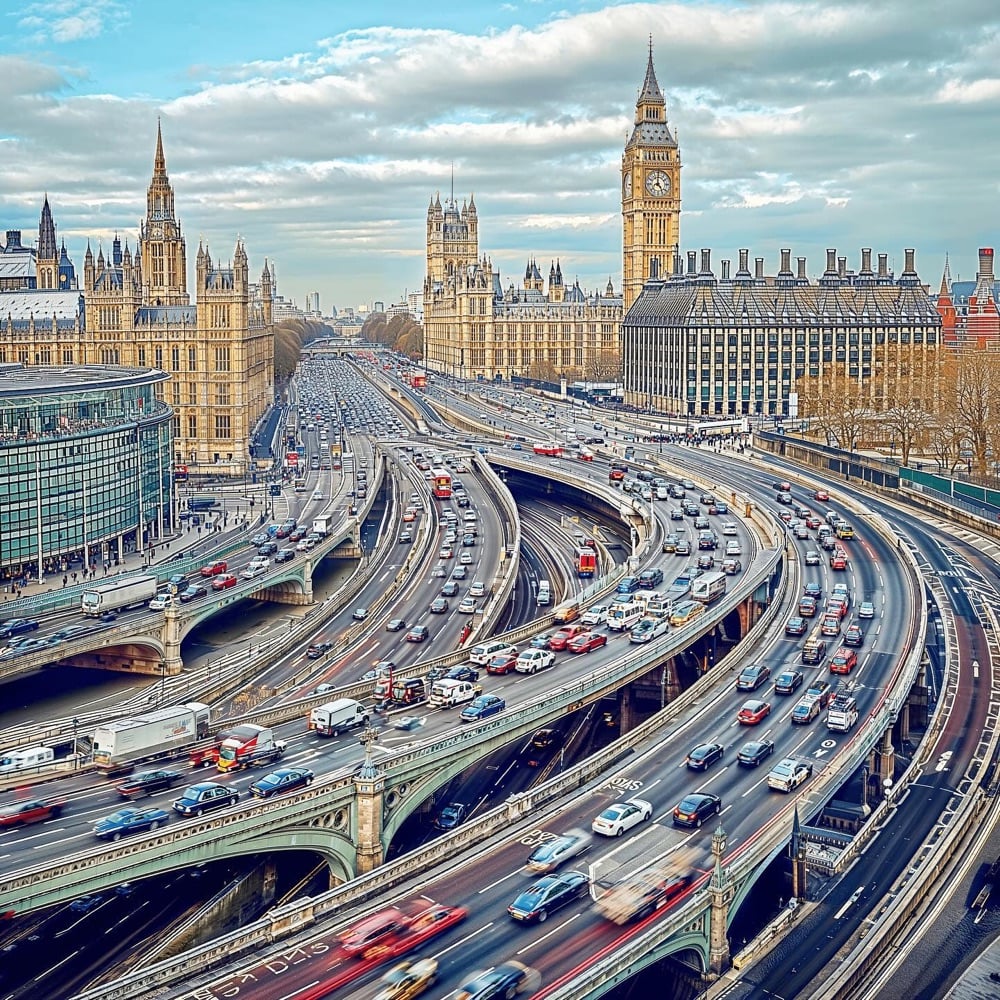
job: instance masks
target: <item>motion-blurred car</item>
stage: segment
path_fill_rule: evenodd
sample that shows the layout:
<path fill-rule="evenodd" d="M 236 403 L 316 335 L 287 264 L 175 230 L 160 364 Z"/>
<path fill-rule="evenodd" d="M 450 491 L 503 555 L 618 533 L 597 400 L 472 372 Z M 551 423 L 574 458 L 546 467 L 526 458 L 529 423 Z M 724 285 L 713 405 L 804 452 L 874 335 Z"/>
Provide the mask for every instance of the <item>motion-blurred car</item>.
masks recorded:
<path fill-rule="evenodd" d="M 529 871 L 543 873 L 554 871 L 564 862 L 580 854 L 590 846 L 592 838 L 585 830 L 572 829 L 538 846 L 528 857 L 526 867 Z"/>
<path fill-rule="evenodd" d="M 182 774 L 176 771 L 161 769 L 142 772 L 128 778 L 117 785 L 115 790 L 125 799 L 135 799 L 148 796 L 160 791 L 171 788 L 180 783 L 185 778 Z"/>
<path fill-rule="evenodd" d="M 49 802 L 38 799 L 26 799 L 0 808 L 0 829 L 7 828 L 55 819 L 61 815 L 63 810 L 63 802 Z"/>
<path fill-rule="evenodd" d="M 381 977 L 380 982 L 384 984 L 372 1000 L 411 1000 L 423 993 L 435 983 L 437 978 L 438 962 L 433 958 L 427 957 L 412 962 L 406 961 L 389 970 Z"/>
<path fill-rule="evenodd" d="M 160 807 L 141 807 L 135 806 L 121 809 L 94 823 L 93 834 L 100 839 L 118 840 L 124 835 L 142 831 L 154 831 L 169 820 L 169 814 Z"/>
<path fill-rule="evenodd" d="M 525 989 L 529 976 L 529 969 L 517 961 L 508 961 L 485 972 L 478 973 L 460 987 L 455 1000 L 494 1000 L 498 998 L 509 1000 Z"/>
<path fill-rule="evenodd" d="M 653 809 L 651 803 L 642 799 L 634 798 L 625 801 L 613 804 L 601 812 L 592 822 L 592 831 L 605 836 L 620 836 L 628 830 L 651 817 Z"/>

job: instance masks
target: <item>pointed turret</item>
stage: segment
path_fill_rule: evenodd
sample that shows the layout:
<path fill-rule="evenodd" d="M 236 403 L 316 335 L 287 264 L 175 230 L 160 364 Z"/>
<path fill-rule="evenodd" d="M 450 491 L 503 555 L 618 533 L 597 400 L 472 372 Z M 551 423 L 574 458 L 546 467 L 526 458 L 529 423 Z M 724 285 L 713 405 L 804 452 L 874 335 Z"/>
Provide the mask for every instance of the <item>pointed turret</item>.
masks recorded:
<path fill-rule="evenodd" d="M 665 100 L 656 78 L 653 60 L 653 51 L 652 36 L 649 40 L 647 66 L 644 80 L 637 103 L 658 103 L 665 106 Z"/>
<path fill-rule="evenodd" d="M 40 219 L 35 262 L 36 266 L 36 284 L 39 289 L 54 289 L 58 287 L 58 273 L 59 257 L 54 224 L 46 193 L 44 198 Z"/>

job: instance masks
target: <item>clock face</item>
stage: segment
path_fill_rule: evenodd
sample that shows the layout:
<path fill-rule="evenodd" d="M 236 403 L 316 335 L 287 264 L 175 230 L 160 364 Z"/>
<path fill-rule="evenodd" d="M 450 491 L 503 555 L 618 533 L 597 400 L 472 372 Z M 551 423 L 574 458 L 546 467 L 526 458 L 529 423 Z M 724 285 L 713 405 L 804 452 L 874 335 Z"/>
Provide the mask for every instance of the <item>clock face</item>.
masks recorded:
<path fill-rule="evenodd" d="M 662 197 L 667 195 L 670 191 L 671 184 L 669 175 L 663 171 L 659 170 L 653 170 L 646 175 L 645 182 L 645 187 L 648 193 L 655 197 Z"/>
<path fill-rule="evenodd" d="M 163 229 L 162 225 L 158 223 L 154 223 L 151 227 L 151 234 L 153 238 L 158 239 L 163 237 Z"/>
<path fill-rule="evenodd" d="M 623 183 L 623 190 L 625 198 L 631 197 L 632 191 L 632 177 L 631 173 L 627 173 L 624 178 Z"/>

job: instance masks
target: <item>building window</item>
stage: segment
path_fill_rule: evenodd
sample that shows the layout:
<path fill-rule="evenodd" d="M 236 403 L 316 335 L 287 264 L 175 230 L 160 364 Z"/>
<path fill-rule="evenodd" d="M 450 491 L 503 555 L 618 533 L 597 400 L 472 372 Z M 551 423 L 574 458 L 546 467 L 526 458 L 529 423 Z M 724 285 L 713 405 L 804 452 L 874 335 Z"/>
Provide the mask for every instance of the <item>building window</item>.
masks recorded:
<path fill-rule="evenodd" d="M 196 348 L 192 346 L 188 348 L 188 370 L 192 372 L 197 371 L 197 355 Z"/>
<path fill-rule="evenodd" d="M 229 347 L 215 347 L 215 370 L 219 372 L 226 372 L 230 371 L 230 351 Z"/>
<path fill-rule="evenodd" d="M 215 386 L 215 404 L 221 406 L 226 406 L 230 405 L 230 387 L 228 383 L 218 382 Z"/>
<path fill-rule="evenodd" d="M 194 414 L 188 414 L 188 430 L 187 437 L 193 440 L 197 438 L 197 416 Z"/>
<path fill-rule="evenodd" d="M 229 415 L 216 414 L 215 419 L 215 438 L 220 439 L 229 440 L 232 436 Z"/>

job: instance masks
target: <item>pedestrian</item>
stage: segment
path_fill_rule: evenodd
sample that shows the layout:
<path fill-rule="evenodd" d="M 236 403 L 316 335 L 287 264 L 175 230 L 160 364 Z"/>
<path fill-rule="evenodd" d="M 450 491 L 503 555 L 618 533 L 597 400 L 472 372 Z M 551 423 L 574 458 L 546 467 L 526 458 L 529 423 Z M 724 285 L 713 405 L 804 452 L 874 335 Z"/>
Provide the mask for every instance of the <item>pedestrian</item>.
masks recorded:
<path fill-rule="evenodd" d="M 62 585 L 64 588 L 67 586 L 68 580 L 67 576 L 64 575 L 62 581 Z"/>

